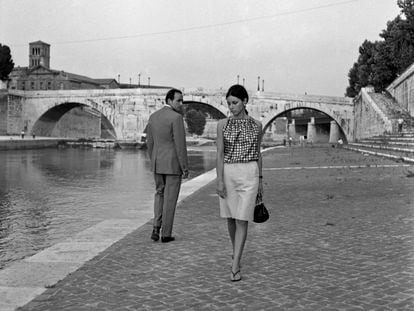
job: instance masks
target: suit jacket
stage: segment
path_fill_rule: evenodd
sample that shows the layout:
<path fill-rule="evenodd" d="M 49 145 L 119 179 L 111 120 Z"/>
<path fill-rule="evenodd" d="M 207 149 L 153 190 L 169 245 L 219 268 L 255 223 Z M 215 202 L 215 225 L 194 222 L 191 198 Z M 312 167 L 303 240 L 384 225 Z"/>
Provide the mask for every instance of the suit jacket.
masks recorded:
<path fill-rule="evenodd" d="M 181 175 L 184 170 L 188 170 L 188 165 L 186 141 L 184 123 L 182 115 L 178 113 L 171 108 L 165 106 L 152 114 L 149 119 L 147 127 L 147 148 L 151 161 L 151 168 L 154 173 L 163 174 Z"/>

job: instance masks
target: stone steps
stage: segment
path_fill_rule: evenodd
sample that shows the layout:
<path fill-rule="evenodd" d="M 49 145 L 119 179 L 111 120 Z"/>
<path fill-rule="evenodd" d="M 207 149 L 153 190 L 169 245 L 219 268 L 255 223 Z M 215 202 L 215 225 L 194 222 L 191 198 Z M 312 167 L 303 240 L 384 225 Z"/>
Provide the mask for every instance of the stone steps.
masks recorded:
<path fill-rule="evenodd" d="M 413 141 L 414 137 L 394 136 L 396 137 L 377 136 L 379 137 L 374 137 L 363 139 L 366 140 L 382 141 L 387 142 L 395 141 L 404 142 L 408 142 Z"/>
<path fill-rule="evenodd" d="M 354 144 L 349 144 L 345 146 L 344 145 L 344 149 L 350 150 L 363 153 L 366 154 L 378 156 L 388 158 L 395 160 L 400 161 L 411 163 L 414 163 L 414 156 L 413 152 L 408 155 L 402 153 L 397 151 L 384 150 L 372 148 L 364 146 L 354 146 Z"/>
<path fill-rule="evenodd" d="M 403 132 L 400 134 L 386 134 L 382 136 L 380 136 L 378 137 L 385 138 L 397 138 L 395 139 L 406 138 L 413 139 L 414 137 L 414 133 L 412 132 Z"/>
<path fill-rule="evenodd" d="M 403 141 L 386 141 L 370 139 L 365 139 L 360 141 L 361 143 L 372 144 L 378 144 L 376 143 L 381 142 L 385 145 L 390 146 L 394 146 L 409 147 L 414 146 L 414 142 L 409 141 L 411 140 Z"/>
<path fill-rule="evenodd" d="M 406 131 L 400 134 L 389 134 L 363 139 L 357 142 L 347 144 L 343 147 L 346 149 L 364 153 L 367 154 L 389 158 L 394 160 L 407 162 L 414 163 L 414 132 L 410 131 Z"/>
<path fill-rule="evenodd" d="M 369 92 L 368 97 L 369 95 L 378 108 L 391 123 L 392 125 L 392 130 L 388 129 L 389 133 L 377 136 L 361 139 L 359 141 L 342 146 L 347 149 L 372 155 L 384 157 L 400 161 L 414 163 L 414 117 L 410 115 L 410 113 L 401 107 L 395 99 L 388 94 Z M 403 119 L 402 132 L 399 132 L 398 119 Z"/>
<path fill-rule="evenodd" d="M 396 152 L 406 154 L 413 154 L 414 156 L 414 147 L 404 147 L 406 148 L 388 146 L 385 144 L 377 144 L 359 143 L 349 143 L 349 145 L 354 147 L 361 148 L 377 149 L 380 150 Z"/>
<path fill-rule="evenodd" d="M 369 93 L 371 97 L 378 106 L 387 116 L 391 120 L 396 120 L 400 118 L 404 119 L 403 128 L 405 130 L 410 130 L 414 125 L 414 118 L 410 114 L 410 113 L 401 107 L 396 100 L 389 95 L 384 94 L 380 93 Z"/>

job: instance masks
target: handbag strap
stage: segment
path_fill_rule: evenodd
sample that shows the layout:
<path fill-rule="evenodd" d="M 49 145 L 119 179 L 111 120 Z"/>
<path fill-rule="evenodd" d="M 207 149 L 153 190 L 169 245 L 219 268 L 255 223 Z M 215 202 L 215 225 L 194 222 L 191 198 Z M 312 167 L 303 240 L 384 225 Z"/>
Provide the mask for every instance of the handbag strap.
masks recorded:
<path fill-rule="evenodd" d="M 258 191 L 256 199 L 256 203 L 262 203 L 263 201 L 262 192 L 260 191 Z"/>

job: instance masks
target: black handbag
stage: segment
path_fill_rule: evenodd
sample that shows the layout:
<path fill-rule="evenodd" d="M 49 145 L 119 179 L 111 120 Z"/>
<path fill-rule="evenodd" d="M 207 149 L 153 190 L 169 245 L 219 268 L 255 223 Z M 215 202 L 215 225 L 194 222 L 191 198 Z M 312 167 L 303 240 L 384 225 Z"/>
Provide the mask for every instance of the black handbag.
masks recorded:
<path fill-rule="evenodd" d="M 259 191 L 257 195 L 255 208 L 254 211 L 254 217 L 253 221 L 257 223 L 261 223 L 266 222 L 269 218 L 269 213 L 263 202 L 262 195 L 261 191 Z"/>

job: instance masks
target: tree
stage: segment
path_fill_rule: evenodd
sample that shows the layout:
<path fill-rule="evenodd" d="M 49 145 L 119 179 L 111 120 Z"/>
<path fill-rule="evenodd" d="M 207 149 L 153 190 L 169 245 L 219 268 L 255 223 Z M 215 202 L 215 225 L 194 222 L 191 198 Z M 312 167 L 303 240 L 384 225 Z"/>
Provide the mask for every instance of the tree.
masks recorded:
<path fill-rule="evenodd" d="M 210 106 L 209 105 L 197 102 L 193 102 L 189 101 L 191 102 L 187 102 L 184 104 L 186 111 L 192 109 L 199 111 L 212 118 L 218 120 L 226 117 L 224 114 L 215 108 Z"/>
<path fill-rule="evenodd" d="M 377 46 L 378 42 L 371 42 L 366 39 L 359 48 L 359 56 L 357 61 L 350 70 L 348 75 L 349 79 L 349 86 L 346 91 L 346 95 L 352 97 L 356 96 L 360 92 L 361 87 L 366 86 L 373 83 L 375 56 L 377 52 Z"/>
<path fill-rule="evenodd" d="M 393 59 L 389 51 L 389 47 L 385 41 L 377 42 L 376 51 L 374 56 L 374 60 L 372 68 L 373 72 L 371 83 L 375 88 L 376 92 L 381 92 L 386 89 L 388 85 L 392 84 L 392 81 L 396 79 L 398 75 L 398 71 L 393 61 Z"/>
<path fill-rule="evenodd" d="M 348 75 L 349 81 L 349 85 L 346 90 L 346 95 L 352 97 L 356 96 L 362 87 L 369 85 L 373 85 L 377 92 L 382 92 L 396 77 L 407 69 L 414 61 L 414 0 L 398 0 L 397 4 L 401 10 L 401 14 L 391 21 L 387 21 L 387 27 L 378 35 L 383 39 L 380 41 L 371 42 L 366 39 L 359 49 L 360 54 L 357 61 L 349 71 Z"/>
<path fill-rule="evenodd" d="M 383 44 L 389 54 L 390 60 L 392 64 L 396 71 L 396 74 L 401 74 L 407 67 L 413 63 L 414 59 L 414 13 L 411 18 L 413 20 L 403 19 L 399 16 L 394 19 L 394 20 L 387 23 L 387 28 L 379 35 L 384 39 Z"/>
<path fill-rule="evenodd" d="M 346 90 L 346 96 L 353 97 L 354 97 L 359 94 L 358 93 L 360 88 L 358 77 L 358 63 L 354 63 L 353 67 L 350 69 L 348 74 L 349 80 L 349 85 Z"/>
<path fill-rule="evenodd" d="M 401 12 L 406 16 L 407 20 L 409 20 L 413 21 L 414 19 L 414 0 L 397 0 L 397 4 L 400 9 L 401 7 Z"/>
<path fill-rule="evenodd" d="M 14 63 L 11 56 L 10 49 L 8 46 L 0 44 L 0 80 L 3 81 L 7 80 L 10 73 L 13 69 L 14 67 Z"/>
<path fill-rule="evenodd" d="M 203 134 L 206 123 L 206 118 L 205 114 L 200 111 L 194 109 L 190 109 L 186 114 L 185 116 L 186 122 L 188 126 L 188 132 L 191 134 L 201 135 Z"/>

